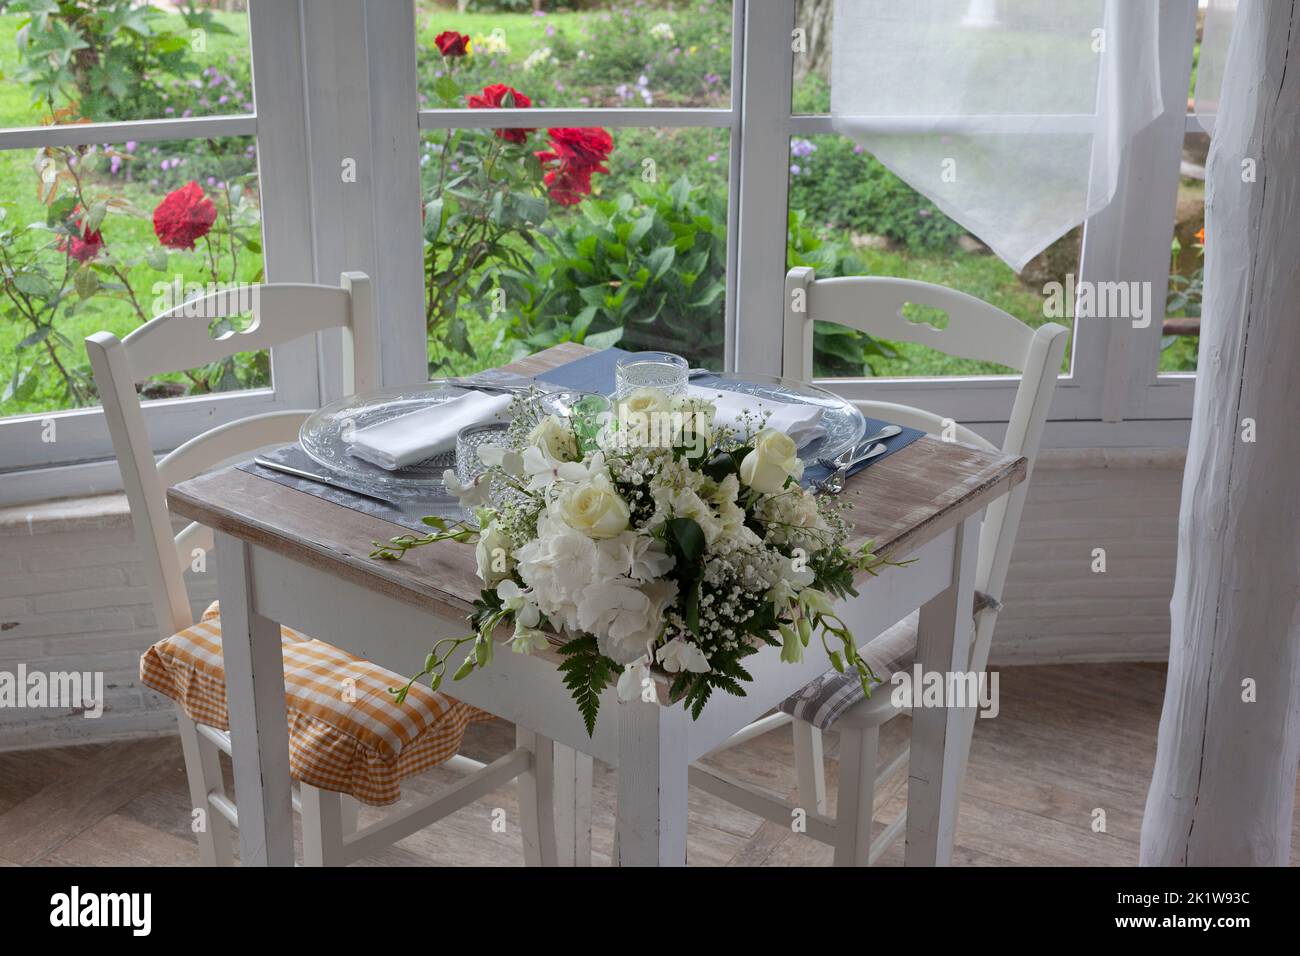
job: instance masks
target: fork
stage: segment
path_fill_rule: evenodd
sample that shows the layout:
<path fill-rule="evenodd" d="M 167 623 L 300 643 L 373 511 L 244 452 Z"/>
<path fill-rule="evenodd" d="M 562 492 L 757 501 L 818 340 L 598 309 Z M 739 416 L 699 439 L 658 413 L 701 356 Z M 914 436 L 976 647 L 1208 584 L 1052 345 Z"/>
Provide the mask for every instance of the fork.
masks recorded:
<path fill-rule="evenodd" d="M 832 463 L 835 469 L 831 475 L 820 481 L 814 482 L 813 488 L 821 493 L 836 495 L 842 491 L 850 469 L 863 462 L 880 455 L 888 450 L 886 445 L 882 442 L 877 442 L 860 455 L 854 457 L 843 463 Z M 818 459 L 818 463 L 824 463 L 826 459 Z"/>

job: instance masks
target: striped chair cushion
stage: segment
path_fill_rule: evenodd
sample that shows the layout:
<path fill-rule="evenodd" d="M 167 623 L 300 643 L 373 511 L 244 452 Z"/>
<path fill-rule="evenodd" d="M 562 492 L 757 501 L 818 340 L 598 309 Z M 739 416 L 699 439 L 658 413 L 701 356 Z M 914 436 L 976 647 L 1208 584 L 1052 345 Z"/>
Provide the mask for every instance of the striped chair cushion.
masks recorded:
<path fill-rule="evenodd" d="M 387 688 L 405 685 L 404 677 L 288 628 L 281 628 L 290 749 L 290 767 L 293 778 L 321 789 L 346 793 L 369 805 L 388 805 L 400 799 L 400 780 L 431 768 L 457 754 L 467 723 L 492 716 L 422 685 L 414 685 L 402 705 L 397 705 Z M 219 609 L 214 603 L 199 622 L 150 647 L 141 658 L 140 675 L 144 684 L 175 701 L 193 721 L 224 730 L 229 729 Z"/>
<path fill-rule="evenodd" d="M 842 674 L 832 669 L 812 681 L 778 705 L 781 711 L 823 730 L 831 728 L 847 711 L 866 697 L 856 671 L 852 670 Z M 892 626 L 858 651 L 877 678 L 872 687 L 888 682 L 893 674 L 910 668 L 915 660 L 919 614 L 918 610 Z M 1000 603 L 983 592 L 975 591 L 973 616 L 987 608 L 1000 609 Z"/>

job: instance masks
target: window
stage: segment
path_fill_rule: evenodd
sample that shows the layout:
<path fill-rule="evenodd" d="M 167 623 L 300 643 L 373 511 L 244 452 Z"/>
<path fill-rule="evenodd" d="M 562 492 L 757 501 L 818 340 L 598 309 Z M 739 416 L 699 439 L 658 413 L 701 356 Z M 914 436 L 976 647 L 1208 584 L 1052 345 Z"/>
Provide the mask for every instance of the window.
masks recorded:
<path fill-rule="evenodd" d="M 343 269 L 370 273 L 381 327 L 383 374 L 389 385 L 481 368 L 560 340 L 676 348 L 700 363 L 779 373 L 784 272 L 796 261 L 853 273 L 904 275 L 955 286 L 1038 323 L 1049 278 L 1148 283 L 1155 318 L 1192 319 L 1186 285 L 1195 260 L 1178 207 L 1198 186 L 1179 172 L 1197 18 L 1181 5 L 1160 23 L 1166 112 L 1131 145 L 1116 201 L 1051 251 L 1037 274 L 1017 276 L 831 128 L 829 116 L 830 0 L 649 0 L 638 4 L 481 1 L 455 5 L 414 0 L 345 5 L 251 4 L 248 12 L 175 13 L 170 7 L 101 0 L 83 20 L 41 33 L 59 14 L 0 13 L 0 70 L 13 80 L 0 91 L 0 228 L 14 257 L 19 232 L 44 274 L 7 264 L 0 282 L 30 298 L 66 286 L 50 333 L 12 301 L 0 298 L 0 495 L 9 501 L 111 489 L 117 477 L 94 395 L 67 388 L 49 349 L 86 371 L 79 338 L 93 326 L 126 332 L 148 313 L 160 278 L 335 282 Z M 1086 318 L 1077 321 L 1046 438 L 1049 444 L 1177 444 L 1185 440 L 1191 405 L 1190 338 L 1170 342 L 1161 325 Z M 338 395 L 337 339 L 326 334 L 218 369 L 193 370 L 145 385 L 151 437 L 162 452 L 216 422 L 274 408 L 315 406 Z M 1000 370 L 878 343 L 819 341 L 819 368 L 842 394 L 959 410 L 963 421 L 996 437 L 1016 384 Z M 164 264 L 149 216 L 160 200 L 192 179 L 229 219 L 189 250 L 168 250 Z M 609 134 L 600 169 L 566 179 L 551 130 L 596 130 Z M 90 188 L 41 203 L 35 151 L 48 152 L 55 175 L 71 161 Z M 102 33 L 98 66 L 72 47 L 72 30 Z M 449 56 L 437 41 L 448 30 L 469 36 L 468 57 Z M 88 256 L 86 225 L 99 225 L 104 252 Z M 510 94 L 492 98 L 495 83 L 528 96 L 527 109 Z M 41 442 L 41 426 L 56 422 L 58 442 Z M 517 144 L 494 134 L 533 129 Z M 508 165 L 482 172 L 494 150 Z M 41 79 L 46 63 L 68 66 Z"/>
<path fill-rule="evenodd" d="M 513 13 L 500 6 L 471 14 L 439 9 L 417 15 L 417 59 L 423 135 L 420 146 L 425 313 L 430 374 L 465 373 L 567 340 L 637 349 L 672 347 L 696 363 L 721 368 L 725 360 L 731 170 L 730 132 L 737 119 L 731 107 L 733 4 L 715 0 L 701 3 L 591 4 L 582 9 Z M 491 125 L 501 109 L 523 112 L 514 128 Z"/>
<path fill-rule="evenodd" d="M 0 96 L 0 445 L 5 449 L 0 471 L 21 474 L 3 481 L 5 500 L 41 491 L 46 495 L 112 486 L 111 450 L 83 343 L 86 334 L 106 329 L 122 337 L 162 311 L 215 289 L 264 280 L 262 197 L 247 13 L 173 10 L 119 0 L 82 5 L 11 4 L 0 17 L 0 70 L 11 79 Z M 169 450 L 207 424 L 316 399 L 315 373 L 290 349 L 287 354 L 250 353 L 139 383 L 156 449 Z M 30 471 L 74 462 L 79 479 L 64 482 L 64 472 Z M 224 319 L 213 335 L 240 323 Z"/>

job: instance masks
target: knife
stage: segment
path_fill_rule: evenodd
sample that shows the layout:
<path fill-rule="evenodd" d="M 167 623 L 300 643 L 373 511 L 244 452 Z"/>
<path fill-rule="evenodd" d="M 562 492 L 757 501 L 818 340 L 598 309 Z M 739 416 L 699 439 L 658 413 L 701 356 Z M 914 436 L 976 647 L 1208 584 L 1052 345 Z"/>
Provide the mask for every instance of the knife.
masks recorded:
<path fill-rule="evenodd" d="M 338 481 L 328 476 L 307 471 L 277 462 L 264 457 L 258 456 L 253 459 L 254 463 L 265 468 L 346 491 L 351 493 L 396 507 L 402 507 L 402 503 L 396 500 L 374 492 L 364 491 L 347 484 Z"/>

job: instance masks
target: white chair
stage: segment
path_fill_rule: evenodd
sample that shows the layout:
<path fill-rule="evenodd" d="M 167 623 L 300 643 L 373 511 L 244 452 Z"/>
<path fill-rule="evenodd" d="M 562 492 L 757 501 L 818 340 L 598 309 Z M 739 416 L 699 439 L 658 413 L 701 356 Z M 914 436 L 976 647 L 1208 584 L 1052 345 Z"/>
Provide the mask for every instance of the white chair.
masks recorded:
<path fill-rule="evenodd" d="M 1000 309 L 964 293 L 923 282 L 889 277 L 859 277 L 816 280 L 813 269 L 799 266 L 787 274 L 783 354 L 784 374 L 807 381 L 813 378 L 813 322 L 818 319 L 851 327 L 885 340 L 919 343 L 956 357 L 1002 364 L 1022 372 L 1001 452 L 1026 457 L 1032 470 L 1068 337 L 1068 329 L 1051 322 L 1033 329 Z M 909 760 L 907 748 L 879 772 L 876 768 L 879 727 L 904 711 L 893 705 L 887 686 L 867 699 L 854 673 L 843 675 L 830 671 L 782 704 L 779 712 L 752 724 L 726 742 L 729 747 L 792 720 L 799 803 L 808 813 L 807 834 L 834 847 L 835 865 L 868 865 L 875 862 L 905 827 L 905 811 L 871 842 L 875 787 Z M 986 508 L 980 537 L 970 669 L 978 674 L 985 669 L 1015 537 L 1028 487 L 1028 480 Z M 706 767 L 691 768 L 691 784 L 783 825 L 789 825 L 793 805 Z M 860 649 L 881 681 L 887 683 L 891 673 L 909 668 L 915 656 L 918 617 L 915 612 Z M 855 403 L 866 415 L 944 436 L 949 421 L 923 409 L 886 402 L 864 401 Z M 834 820 L 827 815 L 821 732 L 833 726 L 840 734 L 840 784 Z M 949 316 L 946 329 L 907 320 L 903 312 L 908 303 L 943 310 Z M 967 427 L 957 424 L 947 430 L 947 437 L 992 451 L 1000 450 Z"/>
<path fill-rule="evenodd" d="M 119 464 L 145 568 L 162 644 L 203 629 L 216 634 L 215 687 L 202 702 L 209 712 L 224 707 L 224 671 L 220 670 L 219 624 L 194 623 L 183 575 L 196 549 L 212 550 L 213 532 L 193 522 L 174 537 L 163 489 L 267 445 L 294 441 L 308 411 L 272 412 L 217 426 L 184 443 L 155 464 L 135 383 L 159 374 L 199 366 L 241 352 L 265 349 L 325 329 L 342 328 L 344 389 L 349 392 L 373 389 L 379 384 L 378 344 L 369 279 L 361 273 L 344 273 L 340 287 L 302 284 L 271 284 L 214 293 L 161 314 L 121 340 L 106 331 L 89 336 L 86 344 Z M 401 839 L 468 804 L 514 778 L 518 778 L 526 862 L 533 865 L 553 865 L 556 857 L 552 788 L 553 747 L 550 740 L 519 729 L 515 750 L 486 766 L 456 753 L 443 764 L 468 775 L 452 787 L 356 832 L 356 804 L 351 797 L 301 781 L 293 803 L 302 816 L 305 863 L 309 865 L 343 865 Z M 203 864 L 232 864 L 232 827 L 238 827 L 238 809 L 225 790 L 218 753 L 230 753 L 229 731 L 194 720 L 178 702 L 176 707 L 193 809 L 201 810 L 205 825 L 196 827 Z M 447 710 L 425 711 L 422 727 L 444 733 L 439 724 L 455 707 L 460 727 L 448 727 L 438 750 L 426 748 L 419 755 L 429 765 L 458 745 L 469 707 L 432 694 Z M 214 338 L 208 333 L 211 320 L 247 312 L 251 298 L 252 322 L 246 330 Z M 285 630 L 287 641 L 335 659 L 350 657 L 334 648 Z M 312 741 L 301 739 L 291 749 L 300 767 L 312 758 Z M 393 677 L 368 662 L 349 659 L 344 666 L 364 674 Z M 408 703 L 395 722 L 412 719 Z"/>

